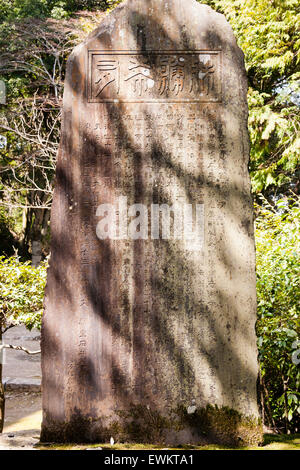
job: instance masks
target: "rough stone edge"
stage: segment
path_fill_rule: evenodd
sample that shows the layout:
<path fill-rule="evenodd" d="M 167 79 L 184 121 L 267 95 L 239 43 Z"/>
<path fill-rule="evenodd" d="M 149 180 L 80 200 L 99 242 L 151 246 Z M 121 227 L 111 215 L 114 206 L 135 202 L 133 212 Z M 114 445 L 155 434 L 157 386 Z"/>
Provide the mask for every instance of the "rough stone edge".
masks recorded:
<path fill-rule="evenodd" d="M 113 20 L 113 24 L 118 20 L 114 17 L 122 13 L 123 9 L 127 8 L 132 0 L 124 0 L 112 10 L 107 13 L 101 20 L 98 26 L 91 32 L 87 36 L 83 41 L 74 48 L 69 57 L 70 59 L 79 52 L 81 48 L 85 46 L 91 41 L 96 39 L 100 35 L 112 29 L 111 21 Z M 218 20 L 223 22 L 225 27 L 232 36 L 234 45 L 238 51 L 243 61 L 245 56 L 243 51 L 238 45 L 237 40 L 232 27 L 229 22 L 226 18 L 225 15 L 215 10 L 211 6 L 202 3 L 196 0 L 184 0 L 187 1 L 194 2 L 199 10 L 207 10 L 208 13 L 215 15 Z"/>

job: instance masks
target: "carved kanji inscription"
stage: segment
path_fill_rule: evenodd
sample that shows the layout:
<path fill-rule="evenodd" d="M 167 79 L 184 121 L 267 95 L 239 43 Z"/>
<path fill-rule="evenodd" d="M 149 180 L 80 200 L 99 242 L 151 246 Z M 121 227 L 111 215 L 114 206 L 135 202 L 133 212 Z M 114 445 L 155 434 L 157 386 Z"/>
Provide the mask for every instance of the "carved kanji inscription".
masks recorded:
<path fill-rule="evenodd" d="M 118 100 L 128 102 L 220 102 L 222 93 L 221 66 L 221 51 L 146 51 L 142 53 L 135 51 L 102 51 L 90 50 L 88 65 L 89 69 L 88 78 L 88 102 L 114 102 Z"/>

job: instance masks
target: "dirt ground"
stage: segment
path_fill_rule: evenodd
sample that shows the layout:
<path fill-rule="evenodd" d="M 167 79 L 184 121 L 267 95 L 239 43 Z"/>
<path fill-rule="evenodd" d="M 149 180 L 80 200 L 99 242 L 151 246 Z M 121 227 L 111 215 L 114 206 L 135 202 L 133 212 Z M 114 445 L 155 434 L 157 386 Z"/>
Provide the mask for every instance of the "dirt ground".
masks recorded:
<path fill-rule="evenodd" d="M 4 432 L 11 432 L 21 430 L 35 429 L 39 433 L 42 418 L 41 401 L 41 393 L 21 392 L 6 392 L 6 406 L 5 419 Z"/>
<path fill-rule="evenodd" d="M 8 450 L 21 449 L 19 450 L 33 449 L 35 444 L 39 441 L 40 429 L 42 417 L 41 402 L 41 393 L 23 392 L 15 391 L 13 392 L 6 392 L 5 420 L 3 433 L 0 437 L 0 450 Z"/>

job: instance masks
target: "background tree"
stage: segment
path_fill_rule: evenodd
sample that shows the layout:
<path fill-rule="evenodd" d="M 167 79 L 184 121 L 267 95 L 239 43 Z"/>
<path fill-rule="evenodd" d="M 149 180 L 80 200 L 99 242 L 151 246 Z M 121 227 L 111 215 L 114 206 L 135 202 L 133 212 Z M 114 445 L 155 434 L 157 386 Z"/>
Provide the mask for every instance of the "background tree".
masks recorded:
<path fill-rule="evenodd" d="M 0 128 L 7 140 L 7 145 L 0 153 L 0 190 L 2 194 L 2 206 L 7 209 L 7 216 L 15 219 L 15 233 L 19 234 L 16 243 L 21 253 L 25 256 L 34 241 L 39 243 L 43 239 L 47 254 L 47 246 L 48 224 L 52 199 L 53 181 L 60 131 L 60 123 L 65 63 L 68 55 L 76 43 L 77 34 L 75 25 L 53 20 L 45 21 L 28 19 L 12 23 L 4 23 L 0 28 L 0 47 L 4 51 L 1 55 L 0 73 L 7 86 L 7 105 L 2 107 L 0 117 Z"/>
<path fill-rule="evenodd" d="M 298 194 L 300 189 L 300 109 L 300 5 L 298 0 L 204 0 L 200 3 L 206 3 L 218 11 L 225 14 L 235 33 L 239 44 L 244 53 L 249 85 L 248 101 L 250 114 L 249 119 L 249 128 L 251 140 L 251 153 L 250 168 L 254 195 L 262 192 L 268 198 L 285 194 L 291 189 Z"/>

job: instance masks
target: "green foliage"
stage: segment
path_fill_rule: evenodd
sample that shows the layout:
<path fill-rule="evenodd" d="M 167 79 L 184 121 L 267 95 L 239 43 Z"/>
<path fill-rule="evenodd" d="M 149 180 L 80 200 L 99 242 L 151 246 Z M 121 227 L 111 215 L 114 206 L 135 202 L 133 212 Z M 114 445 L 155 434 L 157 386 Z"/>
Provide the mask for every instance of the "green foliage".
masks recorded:
<path fill-rule="evenodd" d="M 104 11 L 110 8 L 112 8 L 118 4 L 123 0 L 66 0 L 65 2 L 68 9 L 73 12 L 80 10 L 90 10 L 97 9 L 104 10 Z"/>
<path fill-rule="evenodd" d="M 66 7 L 65 2 L 61 1 L 57 1 L 51 10 L 50 16 L 55 19 L 60 19 L 67 18 L 69 15 L 65 8 Z"/>
<path fill-rule="evenodd" d="M 33 267 L 30 262 L 23 262 L 17 257 L 6 258 L 0 256 L 0 326 L 4 329 L 11 325 L 25 324 L 28 329 L 36 328 L 40 328 L 42 314 L 44 293 L 46 278 L 46 262 L 41 263 L 40 267 Z"/>
<path fill-rule="evenodd" d="M 68 17 L 74 13 L 81 10 L 90 10 L 97 9 L 104 11 L 112 8 L 121 2 L 121 0 L 0 0 L 0 21 L 15 20 L 26 18 L 46 18 L 63 19 Z"/>
<path fill-rule="evenodd" d="M 48 5 L 47 4 L 47 0 L 14 0 L 11 15 L 16 18 L 39 17 L 43 17 L 47 16 Z"/>
<path fill-rule="evenodd" d="M 264 192 L 268 194 L 273 192 L 285 193 L 291 186 L 299 190 L 300 168 L 300 114 L 299 110 L 300 100 L 300 5 L 298 0 L 202 0 L 225 15 L 235 32 L 239 45 L 244 52 L 249 84 L 249 127 L 252 146 L 251 151 L 251 162 L 250 167 L 254 193 Z"/>
<path fill-rule="evenodd" d="M 258 320 L 257 326 L 259 353 L 263 381 L 267 392 L 265 399 L 271 409 L 273 418 L 278 425 L 293 429 L 299 426 L 300 402 L 300 368 L 294 360 L 300 347 L 300 321 L 299 317 L 300 305 L 300 211 L 299 200 L 292 200 L 284 199 L 278 201 L 274 208 L 265 202 L 263 207 L 258 208 L 259 212 L 256 222 L 257 266 Z"/>

